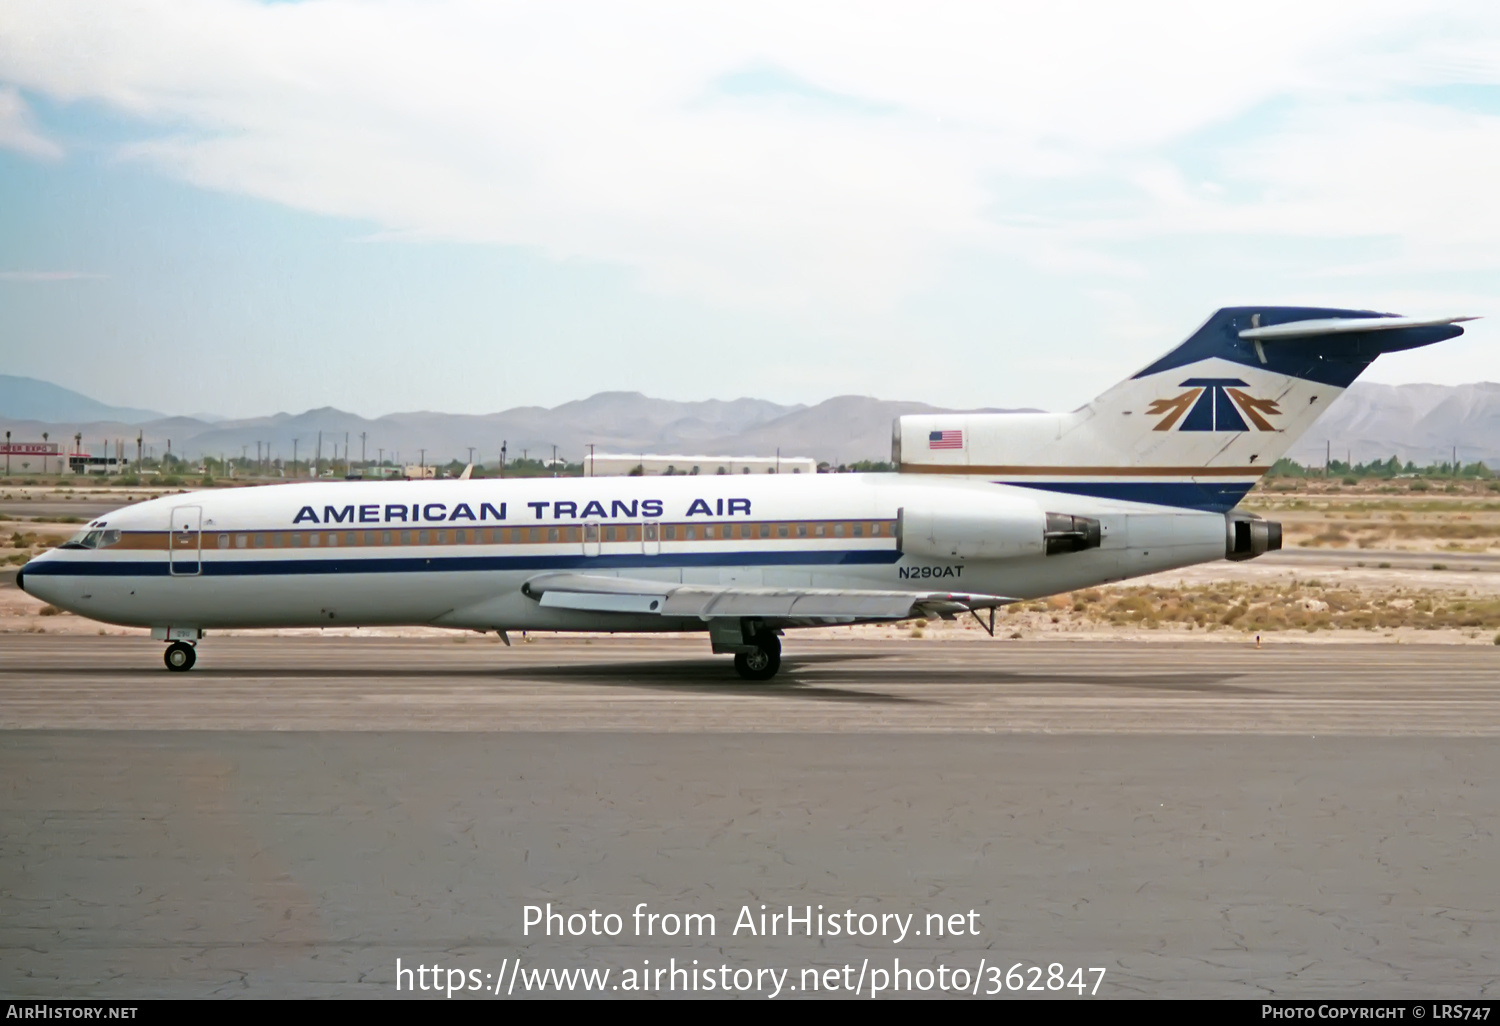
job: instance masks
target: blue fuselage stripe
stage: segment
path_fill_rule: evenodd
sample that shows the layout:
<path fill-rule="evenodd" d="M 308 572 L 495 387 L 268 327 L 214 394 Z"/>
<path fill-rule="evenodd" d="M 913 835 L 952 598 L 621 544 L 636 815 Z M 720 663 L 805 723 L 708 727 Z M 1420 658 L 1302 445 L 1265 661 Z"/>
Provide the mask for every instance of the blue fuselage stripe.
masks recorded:
<path fill-rule="evenodd" d="M 1209 512 L 1224 512 L 1233 508 L 1254 486 L 1254 482 L 1164 482 L 1003 480 L 996 483 L 1068 494 L 1176 507 Z"/>
<path fill-rule="evenodd" d="M 320 575 L 392 573 L 575 570 L 643 568 L 673 569 L 687 567 L 889 565 L 901 560 L 902 553 L 889 549 L 797 552 L 678 553 L 667 556 L 639 554 L 500 556 L 450 556 L 386 558 L 346 558 L 312 557 L 297 559 L 258 560 L 211 557 L 198 561 L 199 576 Z M 169 576 L 170 568 L 167 560 L 133 561 L 77 559 L 33 560 L 26 568 L 27 575 L 86 576 Z M 178 572 L 195 564 L 178 560 Z"/>

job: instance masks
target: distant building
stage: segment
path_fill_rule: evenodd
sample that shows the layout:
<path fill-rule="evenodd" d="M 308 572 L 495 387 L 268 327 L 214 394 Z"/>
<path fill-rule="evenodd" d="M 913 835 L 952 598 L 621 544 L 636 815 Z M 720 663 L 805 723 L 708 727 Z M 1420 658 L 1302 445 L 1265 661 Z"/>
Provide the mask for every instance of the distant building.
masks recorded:
<path fill-rule="evenodd" d="M 402 474 L 405 478 L 413 480 L 428 479 L 433 479 L 437 477 L 437 467 L 429 465 L 407 464 L 402 468 Z"/>
<path fill-rule="evenodd" d="M 818 471 L 814 459 L 803 457 L 719 456 L 638 454 L 597 454 L 592 457 L 585 457 L 584 465 L 585 473 L 590 476 L 667 475 L 718 475 L 775 473 L 790 474 L 814 474 Z"/>

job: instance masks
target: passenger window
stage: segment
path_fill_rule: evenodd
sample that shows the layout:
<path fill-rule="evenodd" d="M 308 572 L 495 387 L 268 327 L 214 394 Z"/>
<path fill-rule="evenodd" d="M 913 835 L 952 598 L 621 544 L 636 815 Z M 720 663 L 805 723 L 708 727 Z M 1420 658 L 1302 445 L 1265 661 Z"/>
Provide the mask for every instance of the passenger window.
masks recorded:
<path fill-rule="evenodd" d="M 427 531 L 418 531 L 418 545 L 425 545 L 429 544 L 430 533 Z"/>
<path fill-rule="evenodd" d="M 218 549 L 228 549 L 230 545 L 230 536 L 227 534 L 219 534 L 217 540 Z"/>
<path fill-rule="evenodd" d="M 857 523 L 852 525 L 853 537 L 863 537 L 863 523 Z"/>
<path fill-rule="evenodd" d="M 532 528 L 530 531 L 530 542 L 539 542 L 541 539 L 541 530 L 537 528 Z"/>
<path fill-rule="evenodd" d="M 327 537 L 327 544 L 336 548 L 339 544 L 339 537 L 337 532 L 330 532 Z"/>
<path fill-rule="evenodd" d="M 644 538 L 648 541 L 654 541 L 658 540 L 658 525 L 655 523 L 649 523 L 644 526 Z"/>
<path fill-rule="evenodd" d="M 555 527 L 548 529 L 548 542 L 559 542 L 559 529 Z"/>
<path fill-rule="evenodd" d="M 389 546 L 393 543 L 393 532 L 387 531 L 382 533 L 382 545 Z"/>
<path fill-rule="evenodd" d="M 302 537 L 300 533 L 293 533 L 289 535 L 290 539 L 290 543 L 292 547 L 301 547 L 302 541 Z"/>
<path fill-rule="evenodd" d="M 314 532 L 309 534 L 308 541 L 309 546 L 314 547 L 320 546 L 321 536 L 319 533 Z"/>
<path fill-rule="evenodd" d="M 713 525 L 705 525 L 704 530 L 704 539 L 711 539 L 715 537 L 715 529 Z"/>
<path fill-rule="evenodd" d="M 584 533 L 583 540 L 587 542 L 597 542 L 599 539 L 599 526 L 596 524 L 586 524 L 583 529 Z"/>
<path fill-rule="evenodd" d="M 266 535 L 258 532 L 254 537 L 254 546 L 258 548 L 261 547 L 266 547 L 267 541 Z"/>
<path fill-rule="evenodd" d="M 616 529 L 614 525 L 609 525 L 605 527 L 605 540 L 610 541 L 616 541 Z"/>
<path fill-rule="evenodd" d="M 447 531 L 438 531 L 436 534 L 436 543 L 440 545 L 447 544 Z"/>
<path fill-rule="evenodd" d="M 759 524 L 759 536 L 762 538 L 770 538 L 770 525 L 766 523 Z"/>
<path fill-rule="evenodd" d="M 666 540 L 675 540 L 676 536 L 676 527 L 673 525 L 668 525 L 662 528 L 663 538 Z"/>
<path fill-rule="evenodd" d="M 872 522 L 870 532 L 871 536 L 874 537 L 881 535 L 881 524 Z"/>
<path fill-rule="evenodd" d="M 816 524 L 814 531 L 815 537 L 824 537 L 826 534 L 826 525 L 822 524 Z"/>
<path fill-rule="evenodd" d="M 632 525 L 625 528 L 626 533 L 625 538 L 628 541 L 635 541 L 640 540 L 640 530 L 638 526 Z"/>
<path fill-rule="evenodd" d="M 789 525 L 785 524 L 781 524 L 777 526 L 777 533 L 778 537 L 783 538 L 789 537 Z"/>
<path fill-rule="evenodd" d="M 797 525 L 797 537 L 804 538 L 808 536 L 808 525 L 804 523 Z"/>
<path fill-rule="evenodd" d="M 411 544 L 411 531 L 402 531 L 400 534 L 400 544 L 404 546 Z"/>
<path fill-rule="evenodd" d="M 244 534 L 238 534 L 235 539 L 235 546 L 242 549 L 247 547 L 248 541 L 248 536 Z"/>
<path fill-rule="evenodd" d="M 344 544 L 347 546 L 354 546 L 356 543 L 356 532 L 345 532 Z"/>
<path fill-rule="evenodd" d="M 845 533 L 844 526 L 842 523 L 834 525 L 833 532 L 835 537 L 843 537 Z"/>
<path fill-rule="evenodd" d="M 696 539 L 696 526 L 690 525 L 685 527 L 685 540 L 692 540 Z"/>
<path fill-rule="evenodd" d="M 467 532 L 464 530 L 457 530 L 455 533 L 455 542 L 459 544 L 466 544 L 468 541 Z"/>

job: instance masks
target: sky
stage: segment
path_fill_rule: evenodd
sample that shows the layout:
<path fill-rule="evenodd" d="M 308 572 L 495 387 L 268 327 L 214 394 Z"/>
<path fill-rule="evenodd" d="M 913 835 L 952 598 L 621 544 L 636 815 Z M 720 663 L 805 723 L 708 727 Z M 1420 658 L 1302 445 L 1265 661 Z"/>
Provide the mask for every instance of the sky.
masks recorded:
<path fill-rule="evenodd" d="M 751 396 L 790 404 L 855 393 L 955 407 L 1073 408 L 1171 348 L 1222 305 L 1287 304 L 1366 308 L 1416 315 L 1483 315 L 1460 340 L 1379 360 L 1367 377 L 1389 383 L 1500 380 L 1500 4 L 1484 2 L 1094 3 L 543 2 L 154 0 L 0 0 L 0 362 L 7 373 L 43 378 L 114 404 L 241 417 L 332 405 L 368 416 L 418 409 L 479 413 L 627 390 L 681 400 Z"/>

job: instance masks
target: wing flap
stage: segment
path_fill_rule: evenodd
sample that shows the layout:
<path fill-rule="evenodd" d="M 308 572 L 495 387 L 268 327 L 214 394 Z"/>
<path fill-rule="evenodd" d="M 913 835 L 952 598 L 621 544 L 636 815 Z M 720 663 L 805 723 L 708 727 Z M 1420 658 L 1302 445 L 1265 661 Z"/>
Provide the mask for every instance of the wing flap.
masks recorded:
<path fill-rule="evenodd" d="M 709 619 L 717 617 L 755 617 L 771 619 L 905 619 L 923 612 L 958 612 L 998 606 L 1014 599 L 993 595 L 941 592 L 906 592 L 858 589 L 829 589 L 686 585 L 647 580 L 575 574 L 545 574 L 528 580 L 521 591 L 547 607 L 588 611 L 662 615 Z"/>
<path fill-rule="evenodd" d="M 911 615 L 912 606 L 920 596 L 912 594 L 811 589 L 707 588 L 683 586 L 670 595 L 662 612 L 668 615 L 689 615 L 703 617 L 852 617 L 903 618 Z"/>
<path fill-rule="evenodd" d="M 629 613 L 661 613 L 665 596 L 608 593 L 548 591 L 541 595 L 540 604 L 545 607 L 587 611 Z"/>

